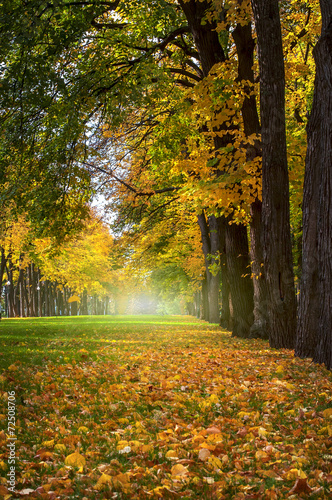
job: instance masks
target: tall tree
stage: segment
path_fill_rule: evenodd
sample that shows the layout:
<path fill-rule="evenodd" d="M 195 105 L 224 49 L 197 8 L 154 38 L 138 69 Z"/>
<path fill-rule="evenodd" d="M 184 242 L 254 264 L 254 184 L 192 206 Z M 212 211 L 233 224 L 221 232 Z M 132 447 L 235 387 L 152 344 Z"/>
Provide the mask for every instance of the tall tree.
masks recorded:
<path fill-rule="evenodd" d="M 285 77 L 281 31 L 278 0 L 252 0 L 258 43 L 258 56 L 260 72 L 260 97 L 262 144 L 262 216 L 264 251 L 264 263 L 268 293 L 269 337 L 270 346 L 280 348 L 284 347 L 289 348 L 294 347 L 296 327 L 296 304 L 294 286 L 291 239 L 289 217 L 289 189 L 286 142 L 285 121 Z"/>
<path fill-rule="evenodd" d="M 234 319 L 233 332 L 234 336 L 248 337 L 250 333 L 250 328 L 253 322 L 253 286 L 250 276 L 250 264 L 247 231 L 245 224 L 232 224 L 231 217 L 224 225 L 223 217 L 217 218 L 212 214 L 209 221 L 212 226 L 210 232 L 216 238 L 225 231 L 225 242 L 228 280 L 232 302 Z M 226 62 L 226 57 L 218 36 L 216 20 L 206 18 L 211 5 L 207 0 L 201 1 L 192 0 L 186 1 L 178 0 L 187 19 L 199 56 L 204 77 L 207 77 L 215 64 Z M 224 129 L 220 135 L 215 131 L 214 145 L 217 154 L 219 149 L 225 148 L 231 139 Z M 216 168 L 215 177 L 221 176 L 222 172 Z M 210 280 L 212 286 L 216 280 Z M 215 230 L 220 223 L 219 231 Z"/>
<path fill-rule="evenodd" d="M 322 28 L 321 35 L 313 51 L 316 64 L 316 73 L 313 103 L 307 130 L 308 141 L 305 172 L 303 207 L 303 258 L 302 279 L 300 291 L 299 316 L 296 350 L 296 354 L 301 357 L 313 357 L 314 361 L 321 363 L 325 363 L 328 369 L 332 369 L 332 305 L 331 301 L 332 279 L 332 207 L 331 203 L 332 191 L 332 37 L 332 4 L 330 0 L 320 0 L 322 19 Z"/>

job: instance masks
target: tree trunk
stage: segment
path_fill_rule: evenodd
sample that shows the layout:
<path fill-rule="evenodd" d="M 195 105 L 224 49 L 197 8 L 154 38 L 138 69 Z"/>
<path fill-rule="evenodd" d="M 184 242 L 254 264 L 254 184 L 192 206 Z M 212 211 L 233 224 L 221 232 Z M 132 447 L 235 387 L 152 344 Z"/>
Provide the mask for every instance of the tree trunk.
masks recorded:
<path fill-rule="evenodd" d="M 25 305 L 26 307 L 26 300 L 25 302 L 26 294 L 25 296 L 26 289 L 26 285 L 24 273 L 24 271 L 22 268 L 21 272 L 22 272 L 19 286 L 20 306 L 20 317 L 22 318 L 26 317 L 25 310 L 26 310 Z"/>
<path fill-rule="evenodd" d="M 238 225 L 227 231 L 228 246 L 231 250 L 231 254 L 227 258 L 227 272 L 230 273 L 229 264 L 231 267 L 233 276 L 228 278 L 231 292 L 234 315 L 240 315 L 234 321 L 235 329 L 233 332 L 235 335 L 248 336 L 250 331 L 247 328 L 248 322 L 252 316 L 252 311 L 248 315 L 248 307 L 252 306 L 253 311 L 253 288 L 248 285 L 248 279 L 243 283 L 237 283 L 235 282 L 248 272 L 247 264 L 250 264 L 247 251 L 247 262 L 242 252 L 239 260 L 235 250 L 238 246 L 237 238 L 239 238 L 242 245 L 247 235 L 245 226 Z M 216 30 L 216 23 L 214 20 L 206 21 L 206 12 L 211 6 L 210 2 L 205 0 L 201 1 L 190 0 L 187 2 L 180 0 L 179 2 L 186 17 L 198 51 L 204 77 L 208 75 L 211 69 L 216 63 L 225 62 L 225 55 Z M 216 136 L 214 140 L 214 144 L 216 151 L 225 146 L 231 139 L 225 134 L 223 137 Z M 238 295 L 239 290 L 248 294 L 244 298 Z M 244 263 L 244 268 L 240 270 L 239 264 Z M 216 171 L 216 177 L 222 173 Z M 222 227 L 221 232 L 225 224 L 221 223 Z M 245 246 L 248 248 L 248 242 Z"/>
<path fill-rule="evenodd" d="M 210 216 L 207 220 L 203 211 L 198 217 L 198 221 L 201 232 L 202 246 L 205 262 L 207 283 L 208 299 L 208 321 L 211 323 L 219 323 L 220 318 L 219 307 L 219 297 L 220 275 L 217 269 L 219 266 L 219 245 L 218 224 L 215 216 Z M 215 269 L 210 268 L 214 265 Z"/>
<path fill-rule="evenodd" d="M 251 277 L 251 269 L 250 265 L 247 233 L 247 229 L 244 225 L 230 224 L 226 224 L 226 252 L 228 276 L 233 309 L 233 328 L 232 330 L 233 336 L 243 337 L 245 338 L 249 337 L 250 331 L 253 321 L 253 285 Z"/>
<path fill-rule="evenodd" d="M 50 315 L 50 311 L 49 290 L 49 284 L 48 280 L 45 280 L 44 283 L 44 299 L 45 311 L 44 315 L 47 317 L 51 316 Z"/>
<path fill-rule="evenodd" d="M 6 263 L 7 259 L 6 259 L 4 250 L 5 249 L 1 248 L 1 256 L 0 273 L 0 286 L 1 288 L 0 293 L 0 297 L 1 299 L 2 291 L 2 286 L 4 271 L 5 273 Z"/>
<path fill-rule="evenodd" d="M 289 215 L 289 187 L 287 163 L 285 124 L 285 81 L 283 55 L 278 0 L 252 0 L 258 43 L 258 54 L 260 73 L 260 98 L 262 137 L 262 222 L 263 228 L 264 262 L 268 294 L 269 338 L 271 347 L 280 348 L 294 348 L 296 325 L 296 310 Z"/>
<path fill-rule="evenodd" d="M 84 315 L 88 315 L 88 301 L 87 303 L 88 296 L 87 291 L 85 288 L 82 295 L 81 314 Z"/>
<path fill-rule="evenodd" d="M 313 357 L 315 362 L 324 363 L 328 369 L 332 369 L 332 305 L 331 301 L 332 279 L 332 207 L 331 203 L 332 193 L 332 177 L 331 172 L 332 156 L 332 5 L 330 0 L 320 0 L 322 19 L 322 30 L 320 38 L 314 49 L 314 54 L 316 65 L 316 74 L 313 104 L 307 130 L 308 141 L 305 173 L 303 203 L 303 236 L 302 277 L 300 292 L 299 318 L 296 347 L 296 355 L 303 357 Z"/>
<path fill-rule="evenodd" d="M 269 323 L 267 303 L 267 290 L 263 260 L 262 232 L 261 228 L 262 224 L 262 203 L 257 199 L 251 206 L 250 241 L 250 246 L 251 266 L 253 279 L 254 295 L 254 323 L 250 330 L 250 337 L 268 339 L 269 337 Z"/>
<path fill-rule="evenodd" d="M 221 279 L 221 303 L 220 322 L 220 326 L 226 329 L 230 330 L 232 326 L 231 320 L 230 305 L 230 291 L 228 275 L 227 269 L 226 246 L 226 221 L 225 217 L 219 217 L 218 220 L 219 242 L 220 273 Z"/>
<path fill-rule="evenodd" d="M 263 264 L 263 246 L 261 216 L 262 216 L 262 203 L 257 197 L 250 209 L 251 213 L 250 228 L 250 253 L 254 294 L 254 323 L 250 329 L 250 337 L 268 338 L 268 318 L 266 297 L 267 293 L 265 275 Z M 244 91 L 246 95 L 244 99 L 241 111 L 243 120 L 244 132 L 246 137 L 254 134 L 258 135 L 261 131 L 255 94 L 253 95 L 252 90 L 254 83 L 254 74 L 253 70 L 254 58 L 254 49 L 255 45 L 252 35 L 252 29 L 250 21 L 248 24 L 238 24 L 232 34 L 236 45 L 238 60 L 238 76 L 239 82 L 251 82 L 244 85 Z M 246 157 L 247 161 L 251 161 L 256 157 L 261 157 L 261 143 L 257 139 L 254 144 L 248 144 Z M 241 6 L 244 2 L 239 2 Z"/>
<path fill-rule="evenodd" d="M 38 267 L 37 278 L 37 290 L 38 308 L 38 316 L 41 317 L 43 316 L 43 305 L 42 296 L 43 294 L 41 280 L 40 270 Z"/>
<path fill-rule="evenodd" d="M 208 321 L 209 317 L 209 311 L 208 294 L 208 290 L 206 274 L 205 272 L 205 276 L 202 282 L 202 292 L 201 290 L 202 296 L 202 302 L 201 319 L 207 321 Z"/>

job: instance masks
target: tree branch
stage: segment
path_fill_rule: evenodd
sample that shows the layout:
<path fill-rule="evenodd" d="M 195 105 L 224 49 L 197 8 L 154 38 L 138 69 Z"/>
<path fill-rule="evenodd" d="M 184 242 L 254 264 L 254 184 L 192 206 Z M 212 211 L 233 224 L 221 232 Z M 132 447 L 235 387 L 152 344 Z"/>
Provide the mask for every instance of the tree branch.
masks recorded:
<path fill-rule="evenodd" d="M 128 183 L 114 174 L 112 170 L 108 171 L 103 168 L 96 165 L 85 162 L 82 162 L 83 165 L 98 171 L 114 179 L 118 182 L 123 185 L 137 196 L 151 196 L 155 194 L 160 194 L 170 192 L 178 191 L 181 187 L 176 186 L 147 191 L 141 191 Z"/>
<path fill-rule="evenodd" d="M 173 73 L 181 75 L 192 79 L 198 82 L 202 81 L 201 80 L 201 78 L 194 74 L 188 71 L 178 68 L 166 68 L 172 73 Z"/>

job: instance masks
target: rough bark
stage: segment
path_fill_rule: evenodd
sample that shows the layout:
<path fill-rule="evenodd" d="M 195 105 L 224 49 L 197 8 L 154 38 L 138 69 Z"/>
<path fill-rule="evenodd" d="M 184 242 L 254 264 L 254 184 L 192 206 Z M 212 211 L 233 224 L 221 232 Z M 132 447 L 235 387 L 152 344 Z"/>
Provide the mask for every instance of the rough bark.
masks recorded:
<path fill-rule="evenodd" d="M 332 304 L 331 300 L 332 280 L 332 208 L 331 204 L 332 192 L 332 52 L 332 6 L 331 1 L 321 0 L 322 28 L 321 36 L 314 50 L 316 69 L 315 86 L 313 104 L 307 130 L 308 140 L 305 173 L 303 203 L 303 235 L 302 278 L 300 292 L 299 315 L 296 348 L 296 355 L 303 357 L 313 357 L 314 361 L 325 364 L 328 369 L 332 369 Z"/>
<path fill-rule="evenodd" d="M 285 79 L 279 9 L 277 0 L 252 0 L 258 43 L 258 54 L 260 73 L 260 98 L 262 141 L 262 213 L 264 256 L 264 263 L 266 275 L 269 323 L 269 339 L 271 347 L 282 348 L 294 348 L 296 325 L 296 306 L 292 259 L 292 253 L 289 216 L 289 187 L 287 163 L 285 124 Z"/>
<path fill-rule="evenodd" d="M 253 310 L 254 306 L 253 299 L 253 285 L 251 277 L 251 269 L 250 265 L 247 232 L 246 226 L 234 224 L 226 224 L 226 253 L 228 277 L 233 309 L 233 323 L 232 332 L 233 336 L 241 337 L 245 338 L 249 337 L 251 327 L 253 323 Z"/>
<path fill-rule="evenodd" d="M 253 280 L 254 298 L 254 322 L 250 329 L 250 337 L 268 338 L 268 319 L 266 297 L 267 292 L 266 287 L 265 273 L 263 266 L 263 247 L 261 218 L 262 214 L 262 203 L 257 197 L 250 207 L 251 214 L 250 227 L 250 254 Z M 254 58 L 254 50 L 255 44 L 252 35 L 252 27 L 250 22 L 244 25 L 238 24 L 232 34 L 236 45 L 238 60 L 238 78 L 240 82 L 246 81 L 254 85 L 254 74 L 253 70 Z M 244 132 L 247 137 L 253 134 L 260 134 L 260 125 L 255 94 L 252 94 L 250 85 L 246 84 L 244 88 L 246 95 L 244 99 L 241 111 L 243 120 Z M 247 152 L 246 156 L 248 161 L 252 160 L 256 157 L 261 156 L 261 143 L 257 140 L 254 145 L 247 145 Z M 242 0 L 238 3 L 242 5 Z"/>
<path fill-rule="evenodd" d="M 267 290 L 263 260 L 262 229 L 262 203 L 257 199 L 251 206 L 250 239 L 251 268 L 253 277 L 254 297 L 254 323 L 250 330 L 250 337 L 268 339 L 269 337 L 269 324 L 267 304 Z"/>

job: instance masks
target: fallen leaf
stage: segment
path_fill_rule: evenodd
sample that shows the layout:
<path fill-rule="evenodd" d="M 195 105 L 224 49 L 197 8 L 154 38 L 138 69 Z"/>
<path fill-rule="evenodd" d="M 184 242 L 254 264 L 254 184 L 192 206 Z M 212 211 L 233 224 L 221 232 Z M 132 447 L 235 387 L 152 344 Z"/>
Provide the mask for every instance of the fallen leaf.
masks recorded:
<path fill-rule="evenodd" d="M 295 484 L 291 490 L 290 489 L 289 494 L 310 493 L 314 490 L 308 485 L 307 480 L 307 478 L 300 478 L 296 480 Z"/>
<path fill-rule="evenodd" d="M 171 470 L 171 474 L 174 476 L 183 476 L 187 474 L 188 474 L 188 469 L 182 465 L 181 464 L 177 464 L 173 466 Z"/>
<path fill-rule="evenodd" d="M 65 465 L 73 466 L 77 467 L 81 467 L 85 465 L 86 463 L 84 456 L 77 452 L 73 452 L 75 453 L 68 455 L 65 459 Z"/>
<path fill-rule="evenodd" d="M 198 458 L 202 461 L 206 461 L 207 459 L 211 454 L 211 453 L 208 449 L 204 448 L 203 448 L 199 450 Z"/>
<path fill-rule="evenodd" d="M 214 426 L 212 426 L 207 429 L 206 430 L 206 434 L 210 435 L 213 434 L 220 434 L 221 432 L 221 431 L 218 427 Z"/>

